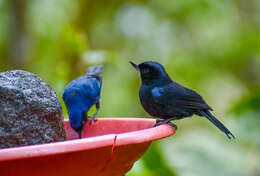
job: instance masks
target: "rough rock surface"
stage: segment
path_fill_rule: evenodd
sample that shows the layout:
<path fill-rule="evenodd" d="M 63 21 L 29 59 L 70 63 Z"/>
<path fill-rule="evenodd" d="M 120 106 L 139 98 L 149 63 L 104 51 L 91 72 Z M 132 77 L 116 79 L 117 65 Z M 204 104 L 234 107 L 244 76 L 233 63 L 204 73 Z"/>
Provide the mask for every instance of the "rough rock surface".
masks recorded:
<path fill-rule="evenodd" d="M 1 72 L 0 75 L 0 148 L 5 148 L 12 147 L 46 143 L 65 140 L 65 132 L 63 124 L 63 119 L 61 106 L 57 96 L 53 89 L 46 83 L 42 81 L 39 77 L 32 73 L 20 70 L 13 70 L 15 71 Z"/>

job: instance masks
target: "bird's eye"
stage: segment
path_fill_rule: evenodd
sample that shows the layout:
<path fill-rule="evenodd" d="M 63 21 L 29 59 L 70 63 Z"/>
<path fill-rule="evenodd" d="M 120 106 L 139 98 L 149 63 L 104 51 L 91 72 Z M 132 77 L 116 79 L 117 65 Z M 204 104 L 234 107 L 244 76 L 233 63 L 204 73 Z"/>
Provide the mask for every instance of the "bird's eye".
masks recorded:
<path fill-rule="evenodd" d="M 149 72 L 150 71 L 149 68 L 144 68 L 143 71 L 144 74 Z"/>

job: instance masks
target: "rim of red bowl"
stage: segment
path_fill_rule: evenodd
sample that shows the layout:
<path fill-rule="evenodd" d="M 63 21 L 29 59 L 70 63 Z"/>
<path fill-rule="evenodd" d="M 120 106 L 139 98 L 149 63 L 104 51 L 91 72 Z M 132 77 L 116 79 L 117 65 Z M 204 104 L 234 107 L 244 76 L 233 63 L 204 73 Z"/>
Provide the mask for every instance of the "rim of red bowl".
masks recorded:
<path fill-rule="evenodd" d="M 96 148 L 100 148 L 109 146 L 113 145 L 114 140 L 117 135 L 116 147 L 119 146 L 125 145 L 142 143 L 149 142 L 167 137 L 174 134 L 175 130 L 169 125 L 165 124 L 155 127 L 153 127 L 141 130 L 134 131 L 116 134 L 116 133 L 99 136 L 85 138 L 52 143 L 32 145 L 2 149 L 0 149 L 0 162 L 5 161 L 16 160 L 20 159 L 38 157 L 47 156 L 78 151 L 88 150 Z M 98 120 L 104 120 L 127 121 L 132 120 L 137 121 L 151 121 L 155 124 L 155 119 L 133 118 L 98 118 Z"/>

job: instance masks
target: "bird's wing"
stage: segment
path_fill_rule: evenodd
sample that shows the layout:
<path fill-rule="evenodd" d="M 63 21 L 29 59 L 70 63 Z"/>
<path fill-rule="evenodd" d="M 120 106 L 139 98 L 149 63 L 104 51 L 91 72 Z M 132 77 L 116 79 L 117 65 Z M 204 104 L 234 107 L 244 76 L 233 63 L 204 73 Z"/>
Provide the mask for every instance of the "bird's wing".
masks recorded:
<path fill-rule="evenodd" d="M 203 109 L 212 110 L 212 108 L 205 102 L 201 96 L 194 91 L 178 84 L 178 83 L 173 82 L 171 83 L 159 88 L 156 87 L 152 89 L 152 96 L 155 102 L 159 104 L 172 106 L 180 108 L 195 109 Z"/>
<path fill-rule="evenodd" d="M 97 79 L 93 78 L 89 79 L 84 76 L 72 81 L 65 90 L 63 96 L 64 101 L 69 104 L 74 104 L 76 103 L 81 104 L 84 106 L 88 105 L 89 104 L 93 104 L 90 102 L 92 102 L 96 103 L 98 100 L 100 96 L 101 87 L 100 86 L 96 80 Z"/>
<path fill-rule="evenodd" d="M 99 84 L 96 78 L 90 78 L 92 79 L 87 79 L 82 82 L 79 87 L 81 90 L 82 96 L 85 98 L 91 98 L 91 99 L 95 100 L 100 97 L 101 88 L 101 84 Z"/>

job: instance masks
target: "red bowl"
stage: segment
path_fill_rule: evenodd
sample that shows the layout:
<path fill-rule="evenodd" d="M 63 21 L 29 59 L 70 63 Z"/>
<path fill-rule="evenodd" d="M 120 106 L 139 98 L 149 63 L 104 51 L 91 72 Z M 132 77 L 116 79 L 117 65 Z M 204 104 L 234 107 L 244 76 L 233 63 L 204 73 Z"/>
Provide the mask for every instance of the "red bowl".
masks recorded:
<path fill-rule="evenodd" d="M 156 121 L 152 119 L 134 118 L 98 118 L 97 122 L 90 125 L 88 124 L 85 126 L 82 134 L 83 139 L 78 139 L 78 135 L 70 126 L 69 121 L 64 122 L 67 137 L 67 141 L 61 142 L 4 149 L 0 149 L 0 175 L 3 176 L 79 176 L 85 175 L 90 176 L 122 176 L 130 170 L 135 162 L 141 157 L 148 148 L 152 141 L 167 137 L 174 134 L 174 129 L 168 125 L 163 125 L 152 128 Z"/>

